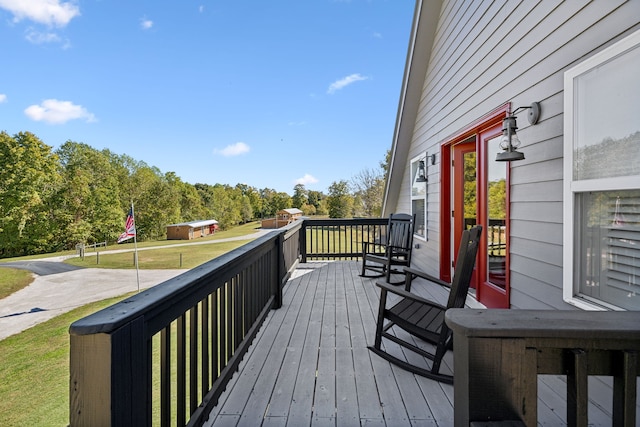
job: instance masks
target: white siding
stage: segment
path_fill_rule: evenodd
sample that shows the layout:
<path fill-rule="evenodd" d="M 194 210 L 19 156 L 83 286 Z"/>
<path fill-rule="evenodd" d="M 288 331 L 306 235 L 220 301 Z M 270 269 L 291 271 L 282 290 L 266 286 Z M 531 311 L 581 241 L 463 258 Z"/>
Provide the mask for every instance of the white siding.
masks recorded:
<path fill-rule="evenodd" d="M 531 127 L 523 114 L 518 122 L 521 142 L 527 160 L 511 163 L 511 305 L 520 308 L 571 308 L 562 301 L 562 285 L 563 73 L 567 69 L 640 27 L 640 0 L 572 1 L 481 1 L 453 0 L 444 2 L 427 71 L 413 134 L 408 153 L 408 160 L 422 153 L 438 153 L 436 166 L 428 167 L 428 242 L 421 242 L 413 257 L 416 266 L 432 273 L 438 271 L 440 235 L 440 146 L 459 131 L 491 111 L 510 101 L 514 107 L 525 106 L 537 101 L 541 103 L 542 111 L 540 122 Z M 405 168 L 401 188 L 395 212 L 410 212 L 409 181 L 409 168 Z M 396 141 L 397 145 L 410 141 Z"/>

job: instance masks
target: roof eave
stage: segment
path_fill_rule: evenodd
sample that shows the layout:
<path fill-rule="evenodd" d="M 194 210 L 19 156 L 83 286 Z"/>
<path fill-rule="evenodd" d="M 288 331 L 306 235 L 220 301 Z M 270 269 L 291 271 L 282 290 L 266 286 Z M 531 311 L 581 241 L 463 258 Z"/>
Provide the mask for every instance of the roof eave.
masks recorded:
<path fill-rule="evenodd" d="M 414 128 L 418 112 L 424 84 L 441 11 L 443 0 L 416 0 L 415 10 L 398 108 L 391 151 L 391 155 L 384 195 L 382 215 L 387 217 L 397 204 L 403 176 L 407 165 L 408 155 L 412 140 Z"/>

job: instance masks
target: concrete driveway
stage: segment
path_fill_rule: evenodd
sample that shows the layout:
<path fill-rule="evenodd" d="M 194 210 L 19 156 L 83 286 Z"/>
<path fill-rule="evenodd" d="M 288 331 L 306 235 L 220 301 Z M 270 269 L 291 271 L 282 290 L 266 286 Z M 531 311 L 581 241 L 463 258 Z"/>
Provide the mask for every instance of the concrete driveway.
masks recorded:
<path fill-rule="evenodd" d="M 138 290 L 136 269 L 123 270 L 94 268 L 82 268 L 66 264 L 62 262 L 66 257 L 53 257 L 40 260 L 0 263 L 0 267 L 10 267 L 30 270 L 36 275 L 35 280 L 27 287 L 0 300 L 0 340 L 29 328 L 54 317 L 86 304 Z M 188 270 L 139 270 L 140 290 L 154 286 L 180 274 Z M 252 240 L 272 230 L 260 230 L 254 234 L 233 238 L 199 242 L 185 243 L 179 245 L 198 244 L 213 244 L 224 241 L 235 240 Z M 133 250 L 113 250 L 100 253 L 120 252 Z"/>
<path fill-rule="evenodd" d="M 29 328 L 54 317 L 88 303 L 98 301 L 138 290 L 136 270 L 122 270 L 91 268 L 75 269 L 71 271 L 59 272 L 54 274 L 38 275 L 29 286 L 5 298 L 0 300 L 0 340 Z M 187 270 L 139 270 L 140 289 L 144 289 L 154 286 L 180 274 Z M 45 267 L 36 265 L 36 270 Z M 52 264 L 67 265 L 62 263 Z M 33 262 L 39 264 L 44 262 Z"/>

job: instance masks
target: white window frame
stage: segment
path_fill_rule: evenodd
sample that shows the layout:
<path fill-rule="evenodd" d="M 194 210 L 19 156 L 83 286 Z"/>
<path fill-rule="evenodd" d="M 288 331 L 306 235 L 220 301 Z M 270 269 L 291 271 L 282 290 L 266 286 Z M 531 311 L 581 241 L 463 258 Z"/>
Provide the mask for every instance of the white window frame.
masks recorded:
<path fill-rule="evenodd" d="M 628 176 L 574 181 L 573 176 L 574 130 L 574 82 L 577 77 L 605 63 L 615 57 L 640 45 L 640 30 L 636 32 L 591 57 L 565 72 L 564 77 L 564 182 L 563 261 L 563 301 L 585 310 L 622 310 L 603 301 L 593 302 L 579 296 L 579 288 L 574 273 L 574 256 L 576 240 L 574 235 L 576 227 L 576 194 L 589 191 L 630 190 L 640 189 L 640 176 Z"/>
<path fill-rule="evenodd" d="M 418 166 L 421 159 L 425 164 L 425 177 L 427 173 L 427 164 L 426 153 L 412 158 L 410 164 L 411 184 L 409 189 L 411 202 L 411 213 L 416 215 L 415 231 L 419 230 L 419 226 L 423 226 L 424 234 L 421 235 L 414 232 L 414 238 L 424 241 L 428 241 L 427 218 L 427 182 L 416 182 L 418 174 Z M 422 216 L 424 219 L 424 223 L 418 223 L 419 215 L 413 210 L 413 202 L 416 200 L 424 200 L 424 211 Z M 421 191 L 413 191 L 418 189 Z"/>

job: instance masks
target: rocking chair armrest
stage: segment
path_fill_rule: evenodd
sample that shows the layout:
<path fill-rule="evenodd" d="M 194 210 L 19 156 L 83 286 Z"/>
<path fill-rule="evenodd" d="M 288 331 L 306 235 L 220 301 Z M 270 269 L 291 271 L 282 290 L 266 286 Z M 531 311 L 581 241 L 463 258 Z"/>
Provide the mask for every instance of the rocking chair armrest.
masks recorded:
<path fill-rule="evenodd" d="M 410 287 L 411 281 L 414 279 L 410 275 L 419 277 L 426 280 L 434 283 L 441 286 L 449 288 L 451 287 L 451 284 L 447 282 L 433 276 L 425 272 L 409 267 L 404 267 L 404 271 L 407 276 L 407 283 Z"/>
<path fill-rule="evenodd" d="M 373 247 L 378 246 L 384 248 L 386 248 L 386 245 L 383 243 L 379 242 L 375 242 L 363 241 L 362 243 L 363 253 L 370 253 L 369 248 L 371 246 Z"/>
<path fill-rule="evenodd" d="M 376 284 L 377 286 L 386 291 L 405 298 L 427 305 L 445 310 L 448 308 L 431 300 L 428 300 L 408 291 L 393 285 L 391 285 L 383 281 L 377 281 Z"/>

